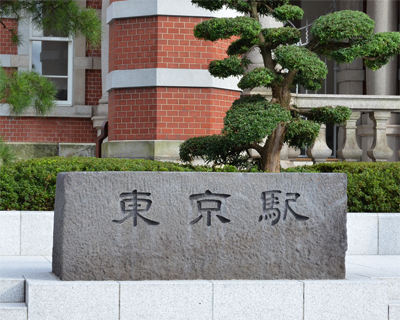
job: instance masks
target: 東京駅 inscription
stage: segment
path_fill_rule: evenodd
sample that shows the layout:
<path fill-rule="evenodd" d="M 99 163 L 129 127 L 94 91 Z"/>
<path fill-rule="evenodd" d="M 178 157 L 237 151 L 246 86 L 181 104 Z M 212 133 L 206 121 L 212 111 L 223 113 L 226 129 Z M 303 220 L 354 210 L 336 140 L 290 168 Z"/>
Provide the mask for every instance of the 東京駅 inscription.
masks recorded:
<path fill-rule="evenodd" d="M 60 173 L 57 180 L 53 260 L 53 272 L 63 280 L 158 280 L 193 279 L 343 279 L 345 274 L 344 260 L 347 247 L 346 228 L 346 176 L 342 174 L 308 174 L 214 173 L 116 172 Z"/>

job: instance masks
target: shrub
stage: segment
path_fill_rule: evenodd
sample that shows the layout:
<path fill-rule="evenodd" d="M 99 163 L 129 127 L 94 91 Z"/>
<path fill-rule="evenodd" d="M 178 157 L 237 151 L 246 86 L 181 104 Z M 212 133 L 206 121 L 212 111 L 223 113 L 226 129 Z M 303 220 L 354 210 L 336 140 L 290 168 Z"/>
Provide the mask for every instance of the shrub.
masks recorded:
<path fill-rule="evenodd" d="M 10 164 L 15 161 L 16 157 L 15 153 L 9 145 L 5 144 L 3 137 L 0 136 L 0 166 L 3 164 Z"/>
<path fill-rule="evenodd" d="M 340 162 L 338 163 L 323 163 L 311 166 L 297 167 L 284 170 L 286 172 L 323 172 L 327 173 L 334 172 L 341 172 L 347 174 L 348 182 L 347 192 L 348 198 L 348 212 L 400 212 L 400 162 L 393 163 L 383 162 L 372 163 L 360 162 Z"/>

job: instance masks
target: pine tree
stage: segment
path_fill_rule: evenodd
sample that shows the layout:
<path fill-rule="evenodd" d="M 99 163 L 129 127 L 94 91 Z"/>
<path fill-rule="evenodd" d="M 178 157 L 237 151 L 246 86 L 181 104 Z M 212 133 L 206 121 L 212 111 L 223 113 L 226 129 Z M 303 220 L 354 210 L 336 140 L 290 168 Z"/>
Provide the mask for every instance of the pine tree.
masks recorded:
<path fill-rule="evenodd" d="M 6 17 L 16 19 L 17 21 L 24 20 L 31 21 L 34 26 L 43 30 L 50 30 L 55 34 L 61 34 L 65 37 L 70 37 L 80 35 L 86 37 L 87 43 L 92 47 L 97 47 L 100 45 L 101 33 L 101 22 L 95 10 L 93 9 L 84 9 L 80 8 L 76 0 L 0 0 L 0 17 Z M 48 113 L 54 106 L 54 102 L 57 91 L 55 86 L 52 82 L 33 71 L 19 71 L 8 74 L 0 67 L 0 99 L 4 102 L 9 104 L 11 113 L 15 115 L 20 115 L 29 107 L 34 107 L 37 113 L 42 114 Z M 18 31 L 9 26 L 4 18 L 0 18 L 0 25 L 11 33 L 12 41 L 17 44 L 21 42 L 21 38 Z"/>
<path fill-rule="evenodd" d="M 300 20 L 304 13 L 300 7 L 289 4 L 290 0 L 192 0 L 193 4 L 211 11 L 227 8 L 237 10 L 242 16 L 234 18 L 217 18 L 204 21 L 195 27 L 194 34 L 198 39 L 214 41 L 236 37 L 227 50 L 228 59 L 211 61 L 208 71 L 215 77 L 243 76 L 237 86 L 242 89 L 252 89 L 258 87 L 264 87 L 272 89 L 272 101 L 267 101 L 262 95 L 244 96 L 234 102 L 224 118 L 224 126 L 221 134 L 188 139 L 181 145 L 180 156 L 183 161 L 190 162 L 195 157 L 200 157 L 207 162 L 212 162 L 217 165 L 226 164 L 243 166 L 249 163 L 249 149 L 253 149 L 260 154 L 259 167 L 262 171 L 280 172 L 280 154 L 284 142 L 292 147 L 301 148 L 312 145 L 319 132 L 320 124 L 327 123 L 341 124 L 350 117 L 351 110 L 344 107 L 322 107 L 304 111 L 291 104 L 291 90 L 296 84 L 313 91 L 319 90 L 328 72 L 326 65 L 319 57 L 324 56 L 340 63 L 349 63 L 358 58 L 363 58 L 366 66 L 372 70 L 376 70 L 388 63 L 390 58 L 400 52 L 400 32 L 389 32 L 373 34 L 374 22 L 366 14 L 356 11 L 341 11 L 328 14 L 317 19 L 310 30 L 312 38 L 305 46 L 298 46 L 302 34 L 294 27 L 263 28 L 259 22 L 261 16 L 269 16 L 281 22 Z M 259 50 L 265 66 L 246 72 L 246 68 L 253 63 L 245 55 L 253 50 Z"/>

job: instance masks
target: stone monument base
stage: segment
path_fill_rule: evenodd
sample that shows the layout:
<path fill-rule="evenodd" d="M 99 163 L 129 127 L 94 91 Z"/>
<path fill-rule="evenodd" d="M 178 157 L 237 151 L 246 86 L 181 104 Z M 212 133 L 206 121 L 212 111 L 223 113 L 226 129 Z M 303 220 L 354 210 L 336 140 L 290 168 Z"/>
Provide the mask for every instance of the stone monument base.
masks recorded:
<path fill-rule="evenodd" d="M 191 173 L 169 172 L 82 172 L 78 173 L 60 173 L 57 178 L 54 231 L 53 272 L 63 280 L 180 280 L 199 279 L 218 280 L 241 279 L 345 279 L 345 253 L 347 249 L 346 222 L 347 199 L 346 194 L 347 179 L 345 174 L 282 173 L 278 174 L 250 173 Z"/>

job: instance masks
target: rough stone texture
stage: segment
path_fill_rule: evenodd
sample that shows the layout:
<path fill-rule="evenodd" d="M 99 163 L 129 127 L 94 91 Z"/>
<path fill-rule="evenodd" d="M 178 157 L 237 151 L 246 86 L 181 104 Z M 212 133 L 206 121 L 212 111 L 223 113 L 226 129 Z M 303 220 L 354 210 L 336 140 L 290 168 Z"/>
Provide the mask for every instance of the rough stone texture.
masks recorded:
<path fill-rule="evenodd" d="M 54 231 L 53 272 L 63 280 L 186 280 L 199 279 L 218 280 L 241 279 L 343 279 L 345 275 L 345 253 L 347 248 L 346 225 L 346 174 L 303 174 L 211 173 L 133 172 L 83 172 L 79 173 L 59 173 L 57 180 Z M 228 198 L 212 198 L 221 200 L 221 212 L 211 211 L 211 226 L 208 226 L 207 212 L 198 213 L 199 202 L 205 199 L 189 200 L 190 195 L 203 194 L 208 190 L 214 194 L 229 194 Z M 259 221 L 260 217 L 272 212 L 263 212 L 263 192 L 280 189 L 274 195 L 280 203 L 273 206 L 280 209 L 281 215 L 279 222 L 271 226 L 271 219 Z M 139 215 L 152 221 L 147 223 L 138 216 L 136 227 L 128 198 L 133 199 L 133 190 L 150 193 L 150 195 L 137 195 Z M 217 208 L 217 202 L 201 203 L 202 208 Z M 310 219 L 301 222 L 295 219 L 294 212 Z M 153 201 L 148 211 L 144 211 L 150 203 L 139 199 L 145 199 Z M 290 207 L 284 221 L 285 203 Z M 121 208 L 122 202 L 126 204 L 126 215 Z M 296 201 L 292 200 L 298 195 L 287 195 L 287 193 L 300 194 Z M 125 223 L 112 222 L 125 219 Z M 198 221 L 201 214 L 205 217 Z"/>
<path fill-rule="evenodd" d="M 0 274 L 0 303 L 11 303 L 24 302 L 24 297 L 25 289 L 24 291 L 25 280 L 23 279 L 11 279 L 6 277 L 2 277 Z"/>
<path fill-rule="evenodd" d="M 157 160 L 179 160 L 179 146 L 184 141 L 174 140 L 139 140 L 137 141 L 110 141 L 102 143 L 102 157 L 111 158 L 139 158 Z"/>
<path fill-rule="evenodd" d="M 212 319 L 212 292 L 213 290 L 211 281 L 196 280 L 198 281 L 150 281 L 120 282 L 120 320 L 140 319 L 142 320 L 167 319 L 171 319 L 176 320 L 185 319 L 208 320 Z"/>
<path fill-rule="evenodd" d="M 400 301 L 400 267 L 399 268 L 399 273 L 398 277 L 381 277 L 377 279 L 387 282 L 388 292 L 388 299 L 391 300 L 396 300 Z M 400 258 L 398 262 L 400 266 L 400 263 Z"/>
<path fill-rule="evenodd" d="M 262 319 L 285 320 L 289 319 L 294 320 L 303 320 L 303 283 L 296 281 L 282 280 L 280 281 L 213 281 L 214 289 L 214 296 L 213 300 L 214 306 L 214 320 L 222 320 L 226 319 L 235 320 Z"/>
<path fill-rule="evenodd" d="M 393 301 L 389 301 L 389 320 L 400 320 L 400 300 L 395 301 L 391 300 Z"/>
<path fill-rule="evenodd" d="M 27 308 L 25 304 L 26 303 L 0 303 L 0 319 L 5 320 L 26 320 L 27 318 Z"/>
<path fill-rule="evenodd" d="M 400 213 L 378 213 L 379 225 L 379 254 L 384 255 L 400 255 Z"/>
<path fill-rule="evenodd" d="M 384 320 L 388 319 L 388 299 L 386 283 L 382 281 L 372 280 L 351 280 L 313 281 L 304 281 L 305 285 L 304 296 L 304 320 L 336 320 L 340 319 L 353 320 Z"/>
<path fill-rule="evenodd" d="M 348 245 L 348 249 L 347 254 L 356 255 L 374 255 L 378 254 L 378 213 L 347 213 L 347 227 Z"/>
<path fill-rule="evenodd" d="M 20 215 L 20 211 L 0 211 L 0 255 L 20 255 L 20 222 L 21 218 Z"/>
<path fill-rule="evenodd" d="M 49 212 L 21 211 L 21 255 L 33 256 L 48 255 L 52 255 L 53 220 L 54 222 L 54 212 L 50 211 Z"/>
<path fill-rule="evenodd" d="M 28 279 L 26 288 L 27 292 L 27 298 L 26 303 L 29 310 L 29 320 L 85 320 L 89 319 L 104 320 L 115 320 L 119 319 L 119 284 L 116 282 L 63 282 L 58 280 L 32 280 Z"/>
<path fill-rule="evenodd" d="M 59 147 L 58 156 L 65 157 L 95 157 L 95 153 L 96 145 L 95 143 L 59 143 Z"/>
<path fill-rule="evenodd" d="M 15 152 L 18 160 L 26 160 L 34 158 L 49 157 L 58 156 L 58 144 L 54 143 L 23 143 L 13 142 L 8 144 Z"/>

